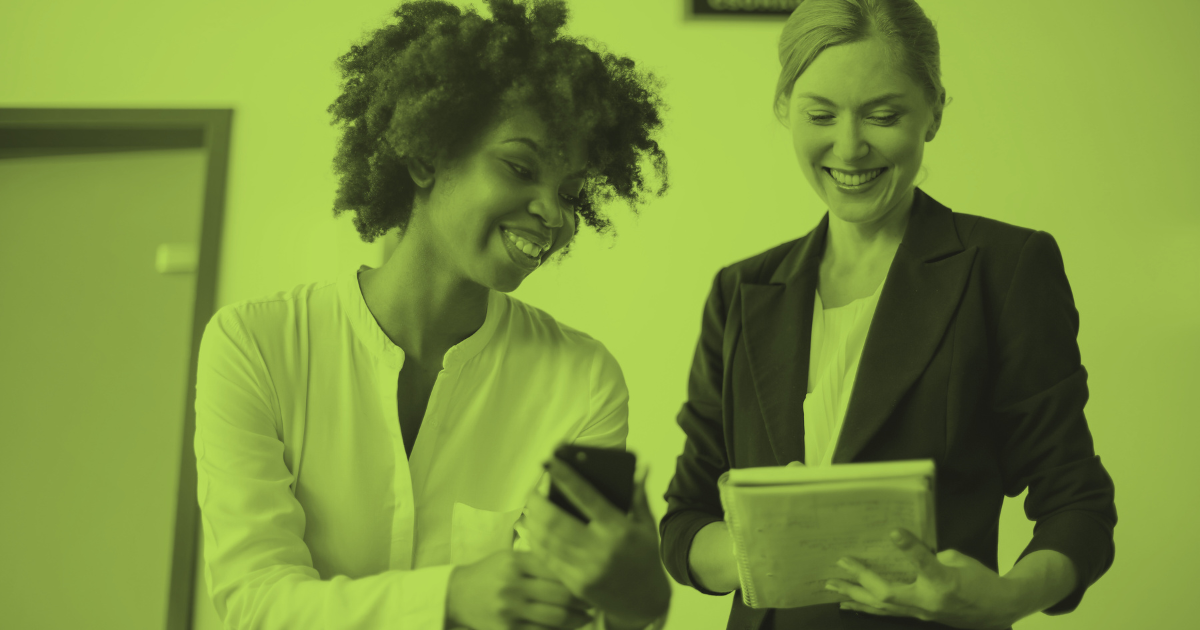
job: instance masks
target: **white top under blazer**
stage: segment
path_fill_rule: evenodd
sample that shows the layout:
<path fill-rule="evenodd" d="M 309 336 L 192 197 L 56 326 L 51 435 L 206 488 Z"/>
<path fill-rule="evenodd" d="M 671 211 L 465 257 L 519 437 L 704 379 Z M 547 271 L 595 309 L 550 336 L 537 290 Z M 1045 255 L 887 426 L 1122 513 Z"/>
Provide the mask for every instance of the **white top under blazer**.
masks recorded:
<path fill-rule="evenodd" d="M 831 463 L 855 381 L 859 361 L 885 279 L 879 283 L 873 294 L 836 308 L 824 308 L 819 292 L 815 295 L 810 351 L 807 392 L 803 405 L 804 420 L 805 464 L 809 466 L 827 466 Z"/>

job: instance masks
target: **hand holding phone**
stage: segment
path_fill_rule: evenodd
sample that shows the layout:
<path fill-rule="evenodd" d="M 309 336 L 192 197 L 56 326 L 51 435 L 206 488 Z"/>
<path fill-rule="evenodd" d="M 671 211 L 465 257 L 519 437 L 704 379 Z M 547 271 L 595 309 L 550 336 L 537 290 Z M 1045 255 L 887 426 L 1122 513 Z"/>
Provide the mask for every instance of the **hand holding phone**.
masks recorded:
<path fill-rule="evenodd" d="M 615 507 L 623 512 L 628 513 L 631 507 L 636 459 L 634 455 L 624 450 L 587 447 L 564 444 L 555 451 L 554 456 L 568 465 L 582 476 Z M 586 524 L 590 521 L 562 492 L 552 480 L 549 496 L 550 501 Z"/>
<path fill-rule="evenodd" d="M 552 482 L 550 499 L 531 492 L 525 514 L 531 547 L 568 588 L 603 611 L 607 621 L 615 625 L 645 627 L 666 613 L 670 599 L 670 586 L 658 556 L 658 531 L 645 494 L 645 478 L 634 481 L 635 457 L 622 450 L 567 446 L 558 449 L 548 465 Z M 573 504 L 573 500 L 580 501 L 583 509 Z M 555 483 L 563 484 L 562 490 L 555 487 Z M 573 516 L 565 519 L 563 511 Z"/>

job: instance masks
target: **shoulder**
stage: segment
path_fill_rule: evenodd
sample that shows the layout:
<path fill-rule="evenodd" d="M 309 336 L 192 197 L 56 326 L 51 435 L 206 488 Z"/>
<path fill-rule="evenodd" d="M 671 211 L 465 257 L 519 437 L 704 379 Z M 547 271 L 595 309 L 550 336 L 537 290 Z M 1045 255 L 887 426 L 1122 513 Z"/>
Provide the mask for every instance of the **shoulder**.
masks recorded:
<path fill-rule="evenodd" d="M 955 226 L 964 247 L 968 248 L 972 246 L 1002 254 L 1018 253 L 1025 243 L 1037 230 L 981 216 L 957 212 L 951 212 Z"/>
<path fill-rule="evenodd" d="M 588 369 L 618 369 L 615 359 L 603 343 L 586 333 L 559 321 L 545 311 L 506 294 L 498 293 L 507 305 L 506 315 L 501 325 L 504 329 L 507 344 L 513 349 L 534 349 L 543 359 L 551 359 L 564 365 L 572 365 Z"/>
<path fill-rule="evenodd" d="M 1016 271 L 1018 265 L 1042 268 L 1048 271 L 1061 271 L 1063 264 L 1057 241 L 1047 232 L 975 215 L 953 212 L 953 219 L 964 248 L 977 248 L 981 263 L 998 275 L 1009 276 Z"/>
<path fill-rule="evenodd" d="M 205 338 L 213 331 L 239 344 L 253 344 L 260 351 L 296 340 L 299 332 L 316 322 L 336 317 L 337 307 L 336 282 L 332 279 L 295 286 L 291 289 L 231 303 L 217 310 L 206 327 Z"/>
<path fill-rule="evenodd" d="M 722 275 L 729 278 L 735 278 L 741 282 L 758 283 L 767 283 L 782 262 L 795 248 L 802 247 L 805 241 L 811 237 L 811 233 L 801 237 L 781 244 L 748 258 L 735 262 L 722 270 Z"/>
<path fill-rule="evenodd" d="M 726 299 L 733 294 L 739 284 L 767 284 L 784 260 L 796 249 L 803 247 L 812 232 L 806 235 L 778 245 L 753 256 L 735 262 L 720 269 L 714 281 L 714 292 L 719 291 L 722 298 Z"/>

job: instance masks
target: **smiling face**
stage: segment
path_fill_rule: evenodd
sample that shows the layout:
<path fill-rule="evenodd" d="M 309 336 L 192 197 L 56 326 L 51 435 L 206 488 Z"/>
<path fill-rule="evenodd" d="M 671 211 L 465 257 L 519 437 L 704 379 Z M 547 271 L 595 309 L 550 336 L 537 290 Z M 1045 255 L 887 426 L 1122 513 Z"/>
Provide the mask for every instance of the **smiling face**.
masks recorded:
<path fill-rule="evenodd" d="M 939 125 L 919 86 L 893 64 L 883 43 L 876 38 L 824 49 L 796 81 L 786 106 L 787 121 L 801 170 L 835 217 L 849 223 L 868 223 L 882 220 L 895 210 L 907 212 L 913 198 L 913 182 L 922 161 L 924 143 L 932 140 Z M 856 173 L 855 177 L 842 177 L 847 183 L 841 186 L 835 177 Z"/>
<path fill-rule="evenodd" d="M 516 109 L 487 132 L 466 155 L 457 161 L 440 163 L 431 176 L 419 167 L 410 167 L 410 172 L 420 188 L 419 202 L 404 238 L 419 238 L 425 241 L 430 254 L 470 282 L 503 292 L 512 291 L 548 257 L 566 245 L 574 235 L 578 198 L 584 186 L 586 153 L 582 142 L 568 142 L 564 155 L 552 154 L 543 122 L 529 109 Z"/>

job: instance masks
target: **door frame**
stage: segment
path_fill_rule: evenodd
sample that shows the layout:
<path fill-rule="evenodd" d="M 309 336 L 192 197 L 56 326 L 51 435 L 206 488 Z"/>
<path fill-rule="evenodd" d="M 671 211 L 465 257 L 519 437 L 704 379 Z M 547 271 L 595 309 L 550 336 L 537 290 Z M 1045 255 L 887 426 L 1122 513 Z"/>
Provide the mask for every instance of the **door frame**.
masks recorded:
<path fill-rule="evenodd" d="M 199 252 L 182 435 L 179 482 L 177 490 L 166 626 L 166 630 L 190 630 L 192 619 L 196 539 L 199 522 L 196 461 L 193 446 L 195 426 L 194 410 L 198 352 L 203 332 L 214 311 L 224 212 L 233 109 L 88 109 L 66 108 L 0 108 L 0 159 L 42 156 L 192 148 L 207 148 Z"/>

